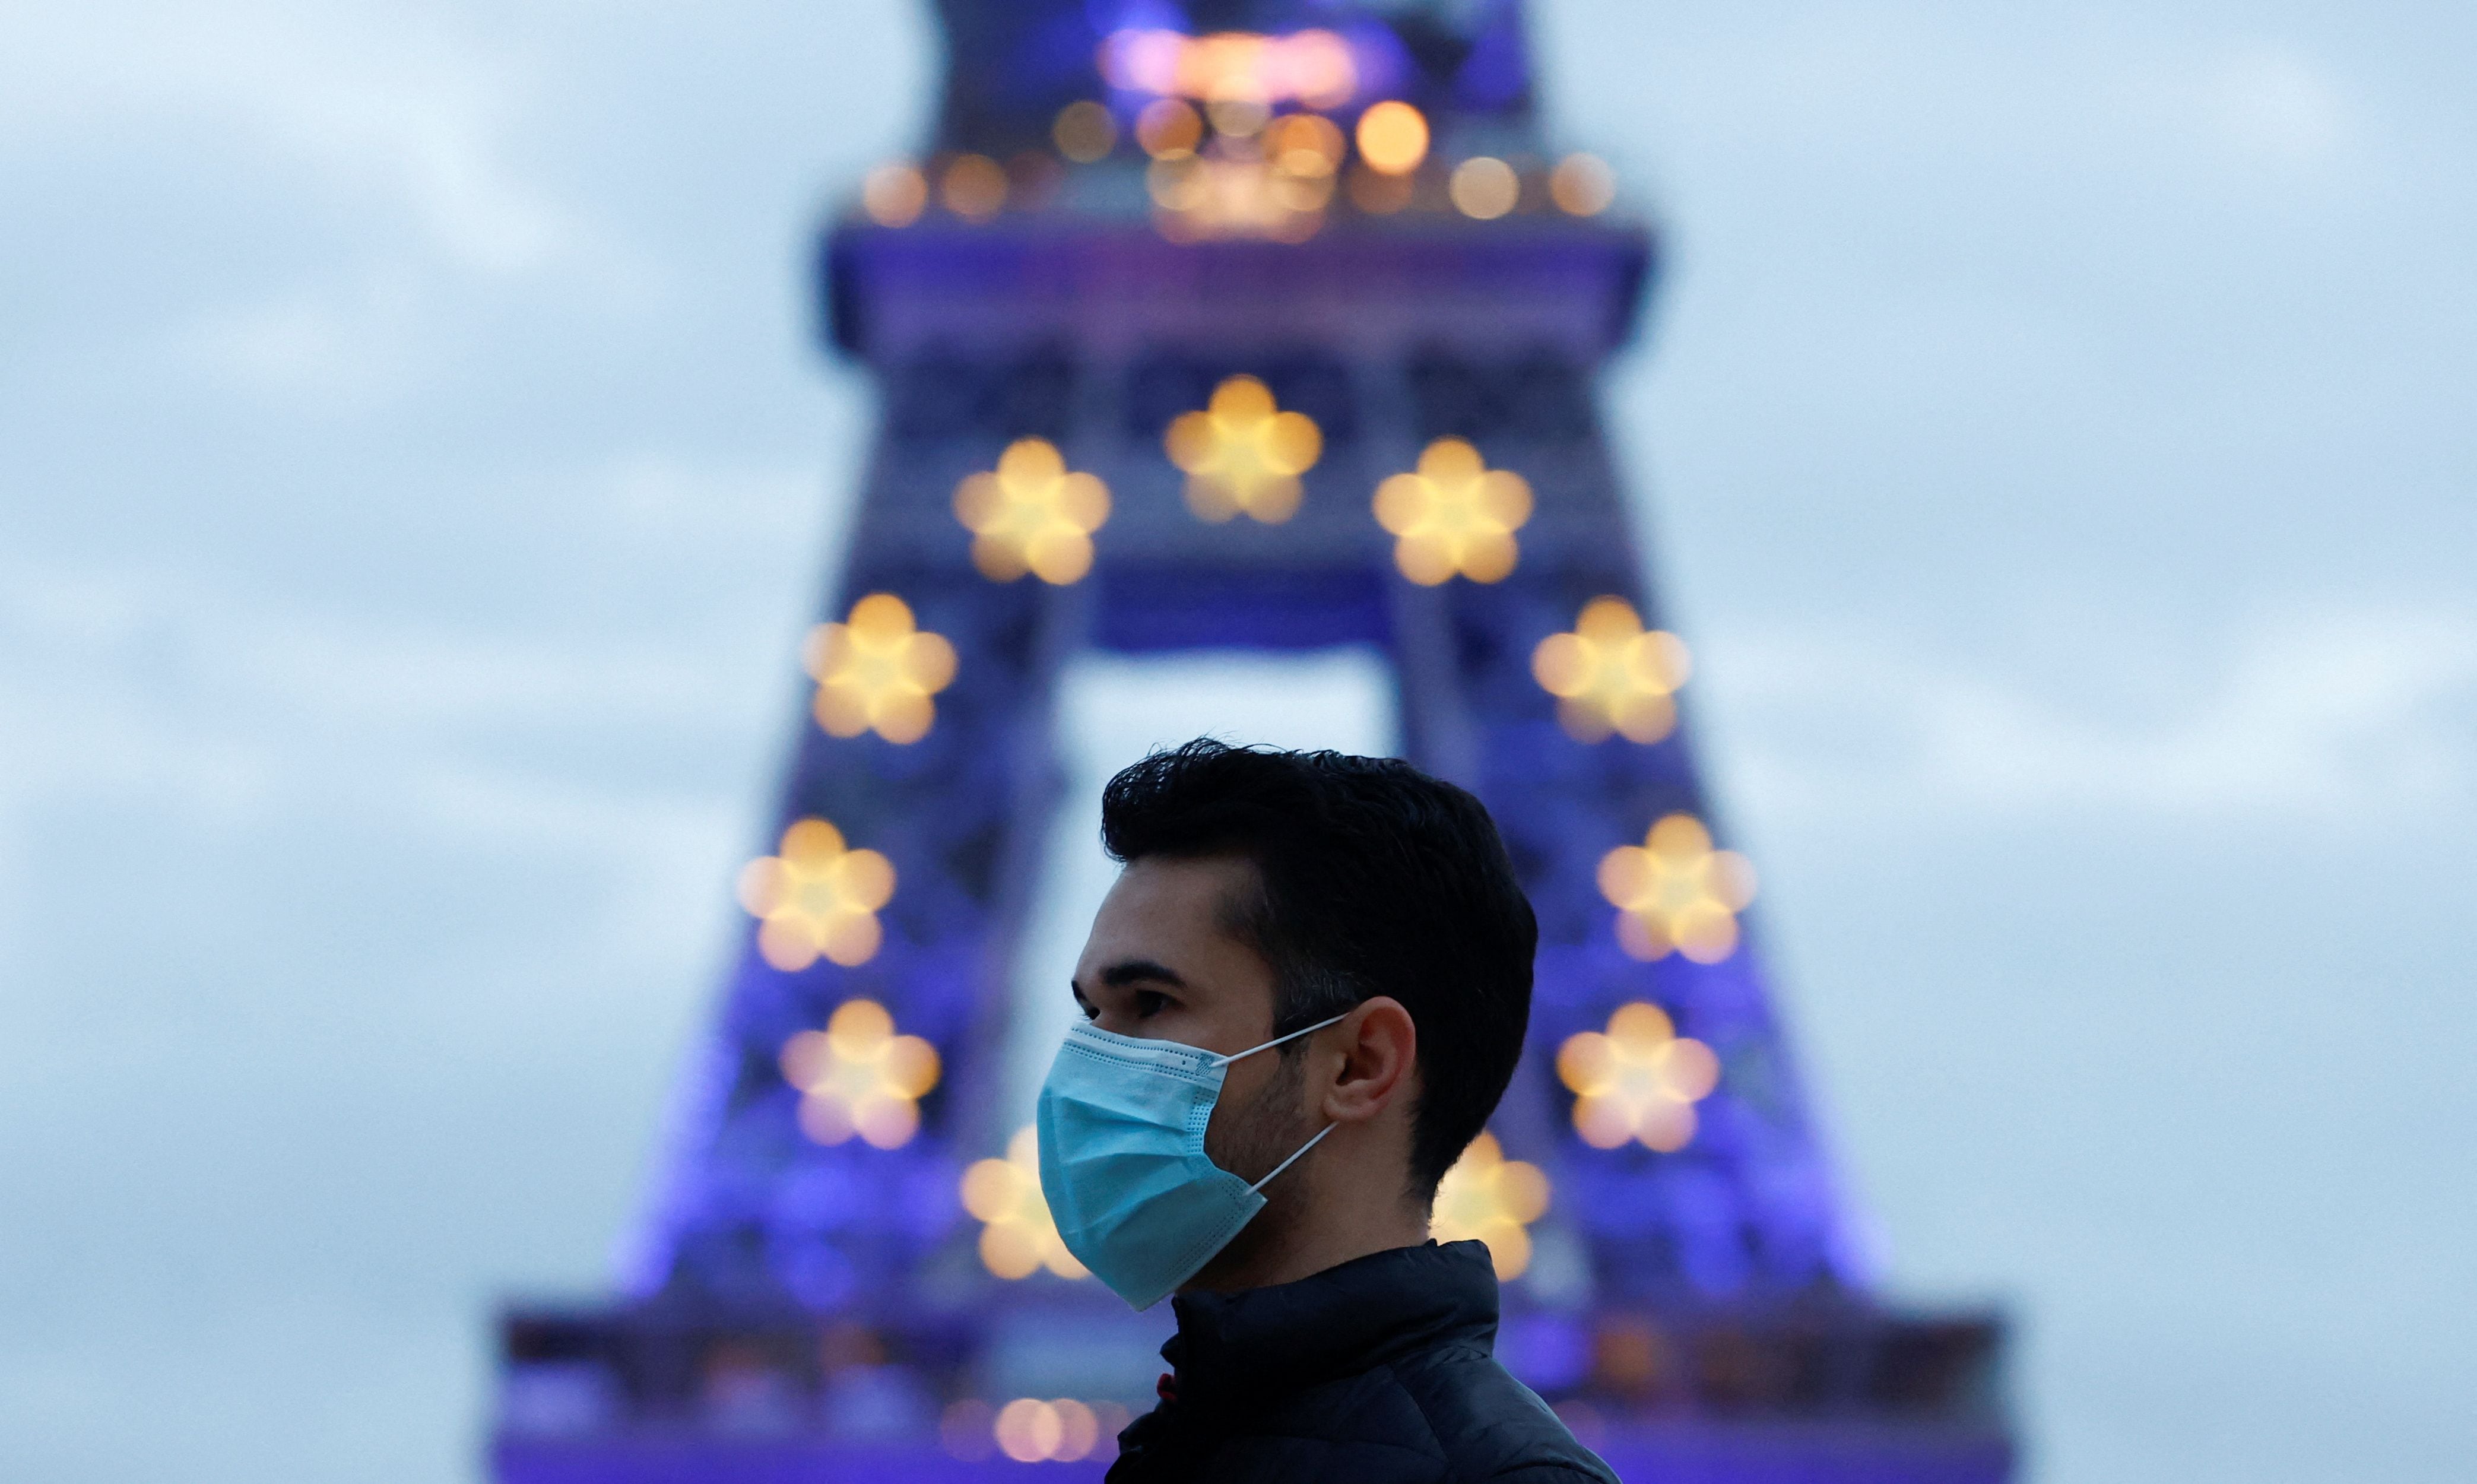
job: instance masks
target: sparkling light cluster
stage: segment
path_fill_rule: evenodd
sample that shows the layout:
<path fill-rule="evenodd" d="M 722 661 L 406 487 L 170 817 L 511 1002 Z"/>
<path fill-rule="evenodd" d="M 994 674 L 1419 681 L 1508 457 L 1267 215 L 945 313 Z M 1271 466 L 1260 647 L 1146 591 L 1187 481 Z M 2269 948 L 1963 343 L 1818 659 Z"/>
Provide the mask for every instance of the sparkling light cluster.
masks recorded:
<path fill-rule="evenodd" d="M 1621 846 L 1606 854 L 1597 870 L 1598 886 L 1609 902 L 1619 909 L 1616 929 L 1620 944 L 1637 959 L 1657 960 L 1675 952 L 1697 964 L 1715 964 L 1727 958 L 1739 940 L 1736 916 L 1754 899 L 1755 880 L 1752 864 L 1737 852 L 1714 849 L 1707 827 L 1693 817 L 1682 813 L 1665 816 L 1652 826 L 1642 846 Z"/>
<path fill-rule="evenodd" d="M 1040 1189 L 1036 1129 L 1028 1124 L 1011 1139 L 1005 1158 L 981 1160 L 966 1169 L 959 1192 L 966 1212 L 986 1225 L 977 1245 L 984 1266 L 1002 1279 L 1020 1280 L 1042 1269 L 1063 1278 L 1081 1279 L 1089 1273 L 1063 1245 Z"/>
<path fill-rule="evenodd" d="M 913 743 L 929 731 L 936 717 L 933 696 L 952 683 L 957 662 L 953 646 L 941 635 L 916 629 L 911 608 L 892 593 L 872 593 L 857 601 L 844 621 L 817 626 L 809 637 L 804 657 L 809 673 L 819 683 L 813 711 L 820 726 L 835 737 L 855 737 L 871 730 L 892 743 Z"/>
<path fill-rule="evenodd" d="M 1514 571 L 1519 551 L 1514 533 L 1527 521 L 1534 506 L 1530 487 L 1521 476 L 1503 469 L 1489 469 L 1474 445 L 1457 437 L 1434 440 L 1420 455 L 1415 472 L 1394 474 L 1381 483 L 1374 497 L 1374 513 L 1381 527 L 1396 537 L 1395 560 L 1402 573 L 1414 583 L 1432 587 L 1459 574 L 1482 583 L 1496 583 Z"/>
<path fill-rule="evenodd" d="M 1494 1136 L 1484 1131 L 1473 1141 L 1439 1185 L 1431 1220 L 1431 1233 L 1438 1242 L 1479 1240 L 1488 1245 L 1497 1278 L 1510 1281 L 1527 1270 L 1533 1249 L 1526 1227 L 1547 1211 L 1551 1189 L 1544 1174 L 1529 1163 L 1506 1160 Z"/>
<path fill-rule="evenodd" d="M 1617 734 L 1639 743 L 1656 742 L 1670 734 L 1677 720 L 1673 693 L 1690 674 L 1690 658 L 1683 641 L 1664 631 L 1645 631 L 1634 608 L 1620 597 L 1602 596 L 1584 605 L 1573 631 L 1552 635 L 1535 647 L 1532 671 L 1542 688 L 1558 698 L 1558 719 L 1568 735 L 1587 742 L 1598 742 Z"/>
<path fill-rule="evenodd" d="M 1302 241 L 1320 226 L 1345 147 L 1339 129 L 1318 114 L 1295 113 L 1272 117 L 1261 109 L 1215 105 L 1209 111 L 1215 137 L 1206 143 L 1206 115 L 1181 99 L 1162 97 L 1147 105 L 1136 117 L 1136 139 L 1153 161 L 1146 170 L 1146 187 L 1157 208 L 1157 226 L 1176 241 L 1243 235 Z"/>
<path fill-rule="evenodd" d="M 1694 1106 L 1716 1087 L 1720 1069 L 1716 1055 L 1703 1042 L 1676 1036 L 1670 1017 L 1656 1005 L 1634 1001 L 1614 1011 L 1605 1032 L 1584 1031 L 1568 1038 L 1559 1049 L 1557 1064 L 1561 1081 L 1577 1095 L 1571 1118 L 1579 1137 L 1596 1148 L 1615 1148 L 1633 1140 L 1663 1153 L 1684 1148 L 1693 1138 L 1699 1119 Z"/>
<path fill-rule="evenodd" d="M 795 972 L 810 968 L 821 957 L 847 968 L 866 962 L 879 948 L 883 932 L 876 914 L 892 896 L 896 877 L 889 860 L 873 849 L 848 849 L 841 832 L 827 819 L 812 817 L 793 822 L 783 834 L 777 855 L 759 857 L 741 870 L 738 893 L 743 908 L 762 920 L 757 939 L 762 956 L 776 968 Z"/>
<path fill-rule="evenodd" d="M 1192 158 L 1174 161 L 1158 161 L 1147 170 L 1147 188 L 1157 207 L 1156 227 L 1169 239 L 1183 242 L 1233 237 L 1257 237 L 1293 242 L 1306 240 L 1323 225 L 1323 209 L 1332 195 L 1332 181 L 1329 175 L 1300 174 L 1253 160 Z"/>
<path fill-rule="evenodd" d="M 994 470 L 968 475 L 957 486 L 953 504 L 959 521 L 974 535 L 970 552 L 976 568 L 992 581 L 1014 581 L 1028 572 L 1052 585 L 1071 584 L 1088 571 L 1094 555 L 1090 534 L 1107 520 L 1112 503 L 1105 484 L 1093 474 L 1069 471 L 1056 446 L 1034 437 L 1013 441 L 1002 452 Z"/>
<path fill-rule="evenodd" d="M 1587 153 L 1570 154 L 1545 172 L 1488 154 L 1439 161 L 1429 121 L 1416 107 L 1398 99 L 1379 100 L 1359 113 L 1349 137 L 1321 112 L 1277 112 L 1293 103 L 1312 109 L 1335 106 L 1252 81 L 1248 68 L 1215 64 L 1209 68 L 1225 80 L 1162 88 L 1128 120 L 1134 140 L 1152 161 L 1145 177 L 1161 231 L 1175 240 L 1249 236 L 1302 242 L 1320 229 L 1337 189 L 1346 179 L 1350 203 L 1370 215 L 1446 207 L 1476 220 L 1491 220 L 1528 210 L 1593 216 L 1613 204 L 1616 183 L 1606 163 Z M 965 223 L 986 224 L 1008 209 L 1036 210 L 1053 200 L 1061 166 L 1046 154 L 1026 151 L 1005 163 L 977 152 L 884 163 L 864 176 L 860 201 L 863 212 L 881 227 L 911 227 L 933 203 Z M 1109 160 L 1121 141 L 1121 115 L 1101 100 L 1081 98 L 1060 108 L 1049 132 L 1058 158 L 1088 166 Z M 1199 48 L 1230 38 L 1172 38 Z"/>
<path fill-rule="evenodd" d="M 820 1144 L 840 1145 L 856 1134 L 875 1148 L 891 1149 L 909 1142 L 918 1129 L 917 1101 L 936 1086 L 941 1071 L 936 1047 L 919 1037 L 895 1034 L 892 1017 L 874 1000 L 853 999 L 837 1008 L 823 1031 L 804 1031 L 791 1036 L 782 1046 L 778 1062 L 787 1080 L 803 1094 L 797 1118 L 804 1133 Z"/>
<path fill-rule="evenodd" d="M 1244 375 L 1227 378 L 1214 390 L 1206 409 L 1181 415 L 1169 424 L 1163 442 L 1170 461 L 1187 474 L 1186 497 L 1192 514 L 1209 522 L 1224 522 L 1242 513 L 1264 523 L 1282 523 L 1295 513 L 1302 497 L 1299 476 L 1317 462 L 1322 450 L 1322 435 L 1314 420 L 1300 413 L 1278 410 L 1275 399 L 1261 380 Z"/>
<path fill-rule="evenodd" d="M 1113 88 L 1211 102 L 1245 102 L 1264 106 L 1293 101 L 1313 109 L 1332 109 L 1349 101 L 1357 87 L 1356 66 L 1348 44 L 1332 31 L 1310 29 L 1279 36 L 1226 31 L 1194 38 L 1170 30 L 1122 30 L 1104 38 L 1098 59 L 1101 74 Z"/>

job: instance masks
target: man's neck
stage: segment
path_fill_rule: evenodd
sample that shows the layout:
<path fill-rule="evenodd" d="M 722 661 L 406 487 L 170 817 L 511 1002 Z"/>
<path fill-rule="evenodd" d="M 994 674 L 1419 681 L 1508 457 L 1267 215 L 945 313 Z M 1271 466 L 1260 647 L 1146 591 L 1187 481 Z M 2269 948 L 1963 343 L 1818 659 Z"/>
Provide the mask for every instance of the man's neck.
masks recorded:
<path fill-rule="evenodd" d="M 1278 1215 L 1272 1207 L 1182 1288 L 1224 1294 L 1294 1282 L 1371 1253 L 1419 1245 L 1429 1240 L 1429 1212 L 1405 1203 L 1384 1202 L 1370 1206 L 1321 1200 L 1303 1202 L 1304 1209 L 1278 1213 L 1289 1218 L 1256 1232 L 1265 1218 Z"/>

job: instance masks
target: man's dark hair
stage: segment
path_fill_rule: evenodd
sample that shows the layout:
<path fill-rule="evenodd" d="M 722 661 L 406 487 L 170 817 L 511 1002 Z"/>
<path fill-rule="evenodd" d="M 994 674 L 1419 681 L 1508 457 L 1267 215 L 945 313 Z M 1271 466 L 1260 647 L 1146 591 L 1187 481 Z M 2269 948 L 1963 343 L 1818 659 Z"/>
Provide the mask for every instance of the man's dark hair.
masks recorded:
<path fill-rule="evenodd" d="M 1415 1023 L 1421 1092 L 1414 1113 L 1409 1175 L 1414 1195 L 1424 1200 L 1494 1111 L 1518 1061 L 1528 1019 L 1538 925 L 1493 822 L 1476 797 L 1397 760 L 1230 745 L 1203 738 L 1147 757 L 1114 775 L 1104 792 L 1103 846 L 1115 861 L 1234 855 L 1254 863 L 1260 888 L 1251 899 L 1230 903 L 1231 925 L 1274 969 L 1274 1035 L 1289 1034 L 1382 994 L 1399 1000 Z"/>

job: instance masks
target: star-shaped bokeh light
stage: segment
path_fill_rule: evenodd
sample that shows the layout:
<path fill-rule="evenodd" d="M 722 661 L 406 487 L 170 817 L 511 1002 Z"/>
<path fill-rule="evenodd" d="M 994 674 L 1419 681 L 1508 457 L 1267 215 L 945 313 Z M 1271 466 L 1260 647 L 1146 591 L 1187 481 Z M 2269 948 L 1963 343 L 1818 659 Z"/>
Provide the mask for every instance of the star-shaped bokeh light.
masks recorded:
<path fill-rule="evenodd" d="M 1522 477 L 1508 470 L 1487 468 L 1477 449 L 1464 439 L 1444 438 L 1430 443 L 1420 456 L 1415 472 L 1391 475 L 1380 484 L 1373 501 L 1379 525 L 1396 537 L 1395 558 L 1401 572 L 1414 583 L 1432 587 L 1459 574 L 1482 583 L 1498 582 L 1513 571 L 1519 554 L 1514 533 L 1527 521 L 1534 506 L 1530 487 Z"/>
<path fill-rule="evenodd" d="M 1431 1233 L 1438 1243 L 1476 1239 L 1488 1245 L 1497 1278 L 1510 1281 L 1527 1270 L 1533 1249 L 1526 1227 L 1547 1211 L 1550 1195 L 1549 1180 L 1538 1168 L 1523 1162 L 1506 1160 L 1493 1134 L 1482 1132 L 1439 1182 L 1431 1218 Z"/>
<path fill-rule="evenodd" d="M 1107 521 L 1111 501 L 1103 481 L 1088 472 L 1069 472 L 1057 447 L 1043 439 L 1016 440 L 1002 452 L 994 470 L 970 474 L 958 485 L 954 497 L 955 516 L 972 535 L 971 557 L 978 570 L 993 581 L 1014 581 L 1028 571 L 1051 585 L 1069 585 L 1087 573 L 1094 557 L 1090 534 Z"/>
<path fill-rule="evenodd" d="M 1726 959 L 1739 942 L 1737 915 L 1754 899 L 1755 878 L 1752 864 L 1737 852 L 1714 849 L 1708 829 L 1689 814 L 1670 814 L 1653 824 L 1642 846 L 1622 846 L 1609 852 L 1598 867 L 1597 883 L 1607 900 L 1619 909 L 1616 930 L 1621 945 L 1637 959 L 1657 960 L 1675 952 L 1698 964 L 1714 964 Z"/>
<path fill-rule="evenodd" d="M 1535 648 L 1531 666 L 1537 681 L 1556 698 L 1560 725 L 1578 741 L 1596 743 L 1617 734 L 1640 744 L 1666 738 L 1676 725 L 1676 707 L 1671 697 L 1691 670 L 1685 642 L 1665 631 L 1645 631 L 1634 608 L 1619 596 L 1601 596 L 1584 605 L 1573 631 L 1551 635 Z"/>
<path fill-rule="evenodd" d="M 811 633 L 805 656 L 809 672 L 819 684 L 813 711 L 822 729 L 836 737 L 854 737 L 872 730 L 889 742 L 911 743 L 926 734 L 935 719 L 934 696 L 952 681 L 956 667 L 955 649 L 941 635 L 916 629 L 910 607 L 890 593 L 873 593 L 859 599 L 844 621 L 820 625 Z"/>
<path fill-rule="evenodd" d="M 979 1242 L 979 1253 L 988 1271 L 1001 1278 L 1017 1281 L 1044 1269 L 1059 1276 L 1077 1280 L 1088 1275 L 1088 1270 L 1064 1247 L 1039 1185 L 1036 1130 L 1029 1124 L 1013 1136 L 1004 1158 L 980 1160 L 967 1169 L 961 1181 L 961 1198 L 967 1212 L 986 1225 Z"/>
<path fill-rule="evenodd" d="M 1703 1042 L 1676 1036 L 1670 1017 L 1656 1005 L 1635 1001 L 1615 1010 L 1603 1032 L 1585 1031 L 1566 1038 L 1556 1058 L 1560 1078 L 1577 1095 L 1571 1118 L 1579 1137 L 1596 1148 L 1611 1149 L 1634 1140 L 1657 1151 L 1675 1152 L 1693 1139 L 1699 1119 L 1694 1105 L 1714 1090 L 1721 1070 L 1715 1054 Z"/>
<path fill-rule="evenodd" d="M 785 830 L 776 855 L 756 858 L 741 871 L 738 893 L 744 908 L 762 920 L 757 938 L 761 953 L 771 966 L 789 972 L 807 969 L 821 957 L 847 968 L 864 963 L 876 953 L 883 936 L 876 913 L 892 897 L 896 873 L 887 857 L 872 849 L 849 849 L 839 830 L 826 819 L 811 817 L 798 820 Z"/>
<path fill-rule="evenodd" d="M 823 1031 L 804 1031 L 791 1036 L 781 1048 L 779 1063 L 786 1079 L 803 1094 L 798 1116 L 801 1128 L 810 1138 L 827 1145 L 845 1144 L 855 1133 L 874 1148 L 890 1149 L 909 1142 L 920 1125 L 916 1101 L 936 1086 L 941 1071 L 936 1047 L 920 1037 L 896 1034 L 891 1016 L 874 1000 L 853 999 L 837 1008 Z"/>
<path fill-rule="evenodd" d="M 1295 513 L 1302 497 L 1299 476 L 1317 462 L 1323 445 L 1316 422 L 1301 413 L 1278 410 L 1273 394 L 1259 378 L 1242 375 L 1228 378 L 1215 389 L 1206 410 L 1185 413 L 1170 422 L 1163 442 L 1170 461 L 1188 475 L 1185 496 L 1192 513 L 1208 522 L 1222 523 L 1242 513 L 1264 523 L 1280 523 Z"/>

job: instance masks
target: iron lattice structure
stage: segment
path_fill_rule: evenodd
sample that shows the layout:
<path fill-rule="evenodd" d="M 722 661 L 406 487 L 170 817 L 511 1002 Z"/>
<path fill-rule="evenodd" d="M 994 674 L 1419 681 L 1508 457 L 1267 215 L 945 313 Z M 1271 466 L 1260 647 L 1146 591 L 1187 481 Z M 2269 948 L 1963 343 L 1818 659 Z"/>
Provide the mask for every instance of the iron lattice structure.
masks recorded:
<path fill-rule="evenodd" d="M 1035 1457 L 1098 1473 L 1115 1410 L 1145 1405 L 1165 1311 L 1138 1317 L 1042 1251 L 1038 1209 L 984 1220 L 1022 1192 L 1000 1166 L 1013 1112 L 998 1105 L 1014 952 L 1057 795 L 1050 704 L 1062 665 L 1078 652 L 1374 647 L 1394 674 L 1406 756 L 1479 793 L 1503 828 L 1542 927 L 1534 1017 L 1523 1064 L 1490 1132 L 1541 1194 L 1479 1170 L 1462 1189 L 1510 1277 L 1502 1354 L 1621 1470 L 1718 1479 L 2001 1479 L 2010 1468 L 1989 1316 L 1895 1317 L 1873 1302 L 1744 918 L 1744 865 L 1722 849 L 1672 692 L 1685 680 L 1603 433 L 1594 377 L 1634 330 L 1658 262 L 1651 233 L 1613 212 L 1595 162 L 1543 158 L 1518 5 L 940 0 L 950 65 L 931 150 L 879 173 L 821 239 L 824 332 L 878 378 L 884 408 L 842 566 L 805 661 L 815 689 L 764 857 L 741 883 L 750 932 L 686 1083 L 671 1158 L 615 1302 L 509 1311 L 493 1469 L 507 1481 L 982 1476 Z"/>

